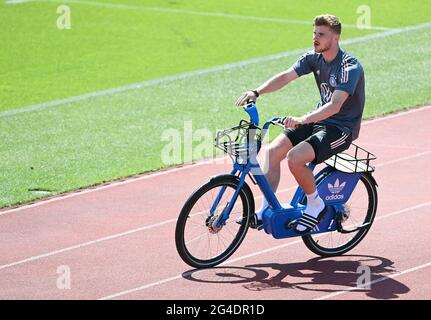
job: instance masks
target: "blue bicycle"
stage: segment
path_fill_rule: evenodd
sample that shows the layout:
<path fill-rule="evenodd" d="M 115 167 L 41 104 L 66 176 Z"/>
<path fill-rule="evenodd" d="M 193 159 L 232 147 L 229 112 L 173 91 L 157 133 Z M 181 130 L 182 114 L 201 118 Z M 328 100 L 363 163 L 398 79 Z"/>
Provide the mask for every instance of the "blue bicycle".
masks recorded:
<path fill-rule="evenodd" d="M 255 103 L 251 102 L 244 109 L 248 114 L 251 121 L 241 120 L 238 126 L 218 132 L 215 141 L 215 146 L 221 149 L 233 159 L 233 168 L 231 172 L 213 177 L 193 193 L 184 204 L 177 222 L 175 235 L 177 251 L 185 262 L 194 268 L 206 268 L 216 266 L 232 255 L 242 242 L 248 230 L 251 219 L 255 211 L 255 202 L 251 189 L 245 180 L 248 176 L 252 182 L 258 185 L 269 205 L 262 217 L 264 231 L 277 239 L 301 236 L 306 246 L 314 253 L 321 256 L 335 256 L 343 254 L 355 247 L 365 236 L 372 225 L 377 209 L 377 184 L 372 175 L 374 168 L 369 162 L 376 159 L 373 154 L 354 144 L 347 150 L 332 157 L 325 161 L 326 166 L 315 175 L 316 185 L 319 194 L 325 202 L 327 210 L 323 218 L 312 230 L 305 234 L 301 234 L 296 231 L 296 220 L 300 218 L 306 206 L 306 197 L 302 189 L 298 187 L 289 205 L 281 205 L 265 177 L 257 160 L 263 139 L 270 125 L 283 126 L 283 118 L 277 117 L 272 118 L 259 128 L 259 115 Z M 314 171 L 316 164 L 310 163 L 308 167 Z"/>

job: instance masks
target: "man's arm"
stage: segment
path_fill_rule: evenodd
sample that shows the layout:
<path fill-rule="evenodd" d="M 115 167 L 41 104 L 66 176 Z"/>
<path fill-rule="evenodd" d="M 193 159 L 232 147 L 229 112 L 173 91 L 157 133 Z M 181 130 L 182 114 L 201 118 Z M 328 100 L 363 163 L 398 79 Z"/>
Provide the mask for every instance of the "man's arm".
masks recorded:
<path fill-rule="evenodd" d="M 237 100 L 236 105 L 239 106 L 243 105 L 248 99 L 255 101 L 257 97 L 253 91 L 257 91 L 258 95 L 273 92 L 280 89 L 286 85 L 290 82 L 298 78 L 296 71 L 292 68 L 290 68 L 285 71 L 278 74 L 268 80 L 263 84 L 256 89 L 252 91 L 247 91 Z"/>
<path fill-rule="evenodd" d="M 287 128 L 291 127 L 292 128 L 296 127 L 299 125 L 317 122 L 326 119 L 335 114 L 339 112 L 343 104 L 349 96 L 349 93 L 341 90 L 335 90 L 332 97 L 331 101 L 323 106 L 308 114 L 301 117 L 287 117 L 285 121 L 285 127 Z"/>
<path fill-rule="evenodd" d="M 273 92 L 279 90 L 290 82 L 298 78 L 298 76 L 295 70 L 291 67 L 285 71 L 278 74 L 273 77 L 257 88 L 258 93 L 261 94 Z"/>

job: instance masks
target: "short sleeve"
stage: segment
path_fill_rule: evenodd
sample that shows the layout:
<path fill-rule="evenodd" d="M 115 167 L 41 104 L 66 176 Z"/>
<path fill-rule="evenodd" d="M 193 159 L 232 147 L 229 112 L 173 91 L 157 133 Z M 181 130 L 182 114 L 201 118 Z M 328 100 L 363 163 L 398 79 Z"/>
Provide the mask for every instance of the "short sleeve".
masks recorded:
<path fill-rule="evenodd" d="M 307 52 L 297 60 L 295 64 L 294 63 L 293 68 L 299 77 L 303 75 L 307 74 L 313 71 L 314 70 L 315 58 L 315 53 L 313 52 Z"/>
<path fill-rule="evenodd" d="M 352 59 L 351 61 L 347 60 L 348 61 L 343 61 L 342 67 L 340 73 L 339 82 L 335 88 L 335 90 L 341 90 L 353 95 L 355 91 L 357 85 L 362 74 L 362 67 L 357 61 Z"/>

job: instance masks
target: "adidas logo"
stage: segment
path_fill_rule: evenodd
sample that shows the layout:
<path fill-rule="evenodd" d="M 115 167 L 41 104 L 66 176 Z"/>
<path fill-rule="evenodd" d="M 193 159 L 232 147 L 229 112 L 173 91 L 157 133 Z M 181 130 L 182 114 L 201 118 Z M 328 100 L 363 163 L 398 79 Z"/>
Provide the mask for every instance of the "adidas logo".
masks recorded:
<path fill-rule="evenodd" d="M 331 183 L 328 183 L 328 190 L 332 193 L 330 196 L 326 196 L 325 199 L 326 200 L 328 201 L 333 200 L 340 200 L 344 198 L 344 195 L 342 194 L 337 194 L 340 193 L 342 191 L 346 184 L 346 182 L 340 183 L 339 179 L 336 179 L 336 180 L 333 186 Z"/>
<path fill-rule="evenodd" d="M 336 179 L 334 185 L 328 183 L 328 188 L 331 193 L 336 194 L 337 194 L 342 191 L 346 184 L 346 182 L 344 182 L 340 184 L 339 179 Z"/>

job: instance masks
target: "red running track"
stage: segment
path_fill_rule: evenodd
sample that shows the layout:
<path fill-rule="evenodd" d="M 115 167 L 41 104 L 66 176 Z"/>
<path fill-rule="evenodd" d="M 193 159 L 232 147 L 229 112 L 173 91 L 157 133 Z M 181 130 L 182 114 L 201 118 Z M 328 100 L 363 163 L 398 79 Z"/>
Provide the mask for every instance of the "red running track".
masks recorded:
<path fill-rule="evenodd" d="M 319 258 L 307 249 L 300 238 L 277 240 L 264 233 L 250 229 L 243 243 L 226 264 L 215 268 L 198 271 L 193 270 L 180 259 L 175 248 L 174 233 L 176 218 L 184 202 L 193 190 L 208 180 L 210 176 L 228 171 L 231 163 L 221 164 L 205 162 L 140 177 L 39 202 L 18 208 L 0 211 L 0 299 L 256 299 L 431 299 L 431 251 L 428 246 L 431 241 L 431 197 L 427 194 L 431 188 L 431 148 L 429 120 L 431 116 L 431 107 L 423 107 L 386 117 L 364 122 L 358 144 L 378 155 L 374 176 L 378 182 L 379 202 L 376 220 L 364 240 L 347 255 L 334 258 Z M 284 162 L 283 174 L 278 194 L 283 202 L 288 202 L 293 193 L 295 185 Z M 358 265 L 368 265 L 371 271 L 371 282 L 367 288 L 357 288 Z M 70 274 L 70 289 L 61 289 L 63 283 L 64 270 Z M 261 194 L 253 187 L 259 205 Z"/>

